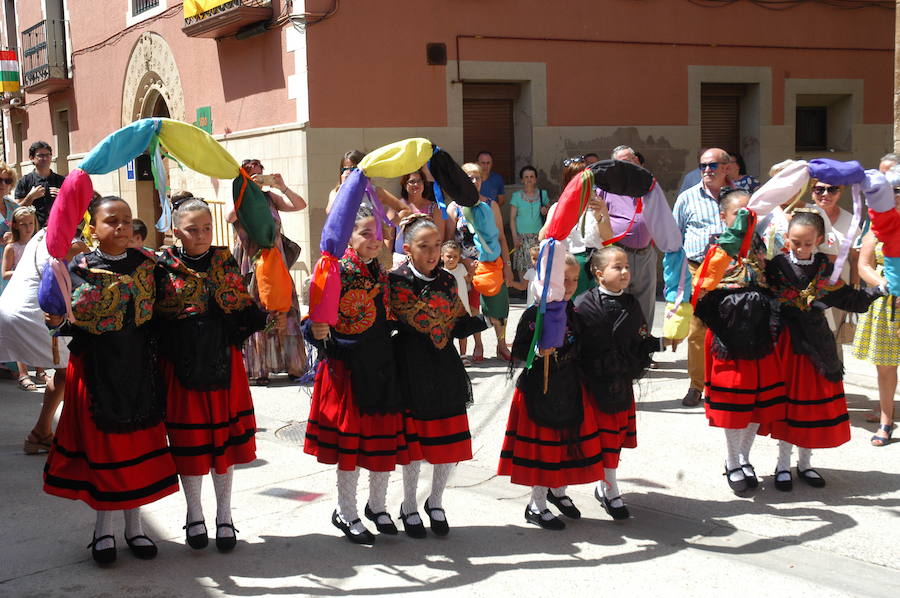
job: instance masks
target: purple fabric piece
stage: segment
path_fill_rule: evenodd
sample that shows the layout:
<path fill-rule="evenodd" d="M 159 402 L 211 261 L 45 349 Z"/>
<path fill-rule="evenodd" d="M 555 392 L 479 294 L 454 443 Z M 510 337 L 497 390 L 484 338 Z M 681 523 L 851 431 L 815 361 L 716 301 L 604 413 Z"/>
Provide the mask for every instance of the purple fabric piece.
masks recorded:
<path fill-rule="evenodd" d="M 566 309 L 567 301 L 554 301 L 546 304 L 546 309 L 543 318 L 543 325 L 539 348 L 544 349 L 561 347 L 565 341 L 566 319 Z"/>
<path fill-rule="evenodd" d="M 330 212 L 323 227 L 320 248 L 323 253 L 327 252 L 334 256 L 342 256 L 347 246 L 361 202 L 364 193 L 369 180 L 361 170 L 357 169 L 352 171 L 345 181 L 341 184 Z"/>
<path fill-rule="evenodd" d="M 828 185 L 850 185 L 863 182 L 865 179 L 865 174 L 861 165 L 856 161 L 841 162 L 836 160 L 825 158 L 820 158 L 809 161 L 808 166 L 810 176 Z"/>
<path fill-rule="evenodd" d="M 636 203 L 636 198 L 610 193 L 601 192 L 601 196 L 605 198 L 608 207 L 610 223 L 615 237 L 625 233 L 633 218 L 634 222 L 626 236 L 616 243 L 634 249 L 642 249 L 648 246 L 652 240 L 651 234 L 644 221 L 644 213 L 635 215 Z"/>
<path fill-rule="evenodd" d="M 48 314 L 55 315 L 63 315 L 67 313 L 66 301 L 57 282 L 51 266 L 48 262 L 44 267 L 38 289 L 38 301 L 42 311 Z"/>
<path fill-rule="evenodd" d="M 866 171 L 866 182 L 863 187 L 865 194 L 868 208 L 876 212 L 885 212 L 895 207 L 895 199 L 892 187 L 882 173 L 877 170 L 871 169 Z"/>
<path fill-rule="evenodd" d="M 365 193 L 372 205 L 375 221 L 380 224 L 392 225 L 391 221 L 387 218 L 386 211 L 377 196 L 377 192 L 370 180 L 366 185 L 365 189 Z M 378 240 L 383 240 L 383 226 L 376 226 L 376 232 Z"/>

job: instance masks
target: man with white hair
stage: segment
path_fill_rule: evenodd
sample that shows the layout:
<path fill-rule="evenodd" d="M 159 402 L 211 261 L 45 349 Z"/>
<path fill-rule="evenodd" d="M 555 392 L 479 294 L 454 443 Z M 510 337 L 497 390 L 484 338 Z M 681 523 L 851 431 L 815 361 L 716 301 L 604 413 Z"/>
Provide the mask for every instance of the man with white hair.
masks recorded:
<path fill-rule="evenodd" d="M 900 163 L 900 156 L 895 153 L 886 153 L 880 160 L 879 166 L 878 168 L 880 172 L 885 173 L 891 168 L 899 163 Z"/>
<path fill-rule="evenodd" d="M 673 215 L 682 234 L 688 266 L 692 277 L 704 259 L 711 235 L 723 233 L 723 226 L 719 211 L 718 199 L 721 189 L 726 184 L 727 166 L 731 158 L 725 150 L 718 148 L 709 148 L 701 155 L 699 163 L 701 182 L 680 193 L 673 208 Z M 682 400 L 682 405 L 690 407 L 699 405 L 704 385 L 705 343 L 706 327 L 698 318 L 694 317 L 691 322 L 690 331 L 687 338 L 688 348 L 688 371 L 690 378 L 690 388 Z"/>

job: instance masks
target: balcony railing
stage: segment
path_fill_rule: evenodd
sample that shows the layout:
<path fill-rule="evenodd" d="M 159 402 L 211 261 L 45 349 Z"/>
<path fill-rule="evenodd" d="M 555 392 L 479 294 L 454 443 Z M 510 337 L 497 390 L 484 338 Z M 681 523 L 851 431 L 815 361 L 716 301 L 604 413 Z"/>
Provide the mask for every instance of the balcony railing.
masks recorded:
<path fill-rule="evenodd" d="M 273 12 L 271 0 L 227 0 L 203 12 L 185 18 L 183 32 L 190 37 L 217 38 L 230 36 L 251 25 L 272 20 Z"/>
<path fill-rule="evenodd" d="M 23 51 L 22 56 L 23 87 L 27 92 L 48 94 L 65 88 L 70 85 L 66 60 L 65 31 L 65 22 L 61 20 L 44 20 L 22 32 Z"/>
<path fill-rule="evenodd" d="M 159 7 L 159 0 L 132 0 L 132 16 L 136 16 L 155 8 Z"/>

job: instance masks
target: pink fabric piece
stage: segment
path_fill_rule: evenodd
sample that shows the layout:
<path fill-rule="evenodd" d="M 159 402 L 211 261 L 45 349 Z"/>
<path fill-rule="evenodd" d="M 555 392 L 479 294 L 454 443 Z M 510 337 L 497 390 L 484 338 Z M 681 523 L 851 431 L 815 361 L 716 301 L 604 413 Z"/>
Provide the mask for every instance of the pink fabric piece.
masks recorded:
<path fill-rule="evenodd" d="M 789 164 L 753 193 L 748 203 L 747 208 L 755 212 L 759 220 L 763 219 L 777 207 L 789 200 L 802 190 L 810 178 L 807 162 L 800 160 Z"/>
<path fill-rule="evenodd" d="M 315 266 L 311 281 L 309 317 L 313 322 L 322 323 L 327 323 L 331 326 L 335 326 L 337 322 L 341 287 L 340 264 L 336 258 L 324 253 Z"/>
<path fill-rule="evenodd" d="M 76 228 L 81 221 L 93 196 L 93 186 L 89 175 L 77 167 L 67 175 L 52 206 L 47 225 L 46 242 L 49 254 L 57 259 L 63 259 L 69 251 Z"/>

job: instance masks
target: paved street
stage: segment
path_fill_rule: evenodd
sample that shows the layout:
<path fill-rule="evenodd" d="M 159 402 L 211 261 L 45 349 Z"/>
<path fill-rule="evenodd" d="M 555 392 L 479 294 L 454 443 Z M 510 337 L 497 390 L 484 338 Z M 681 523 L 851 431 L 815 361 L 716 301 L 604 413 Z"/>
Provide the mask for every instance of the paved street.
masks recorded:
<path fill-rule="evenodd" d="M 780 493 L 772 487 L 776 442 L 760 437 L 753 449 L 753 462 L 762 478 L 759 490 L 743 499 L 731 493 L 723 477 L 724 439 L 721 430 L 709 428 L 700 408 L 683 408 L 679 403 L 687 387 L 684 347 L 657 357 L 661 366 L 638 384 L 638 449 L 624 452 L 618 479 L 634 518 L 614 523 L 593 498 L 591 486 L 572 487 L 569 492 L 585 516 L 558 533 L 526 525 L 522 516 L 529 491 L 494 475 L 513 389 L 500 360 L 489 360 L 470 370 L 477 401 L 470 411 L 476 458 L 457 467 L 443 501 L 453 530 L 447 539 L 380 536 L 374 548 L 351 545 L 328 521 L 335 502 L 335 471 L 301 452 L 302 425 L 308 413 L 310 389 L 284 384 L 254 389 L 258 426 L 258 462 L 235 473 L 234 518 L 241 541 L 233 554 L 188 550 L 183 541 L 184 499 L 178 493 L 145 508 L 145 530 L 159 543 L 159 558 L 149 562 L 136 561 L 124 546 L 121 517 L 116 519 L 119 560 L 106 570 L 94 565 L 86 548 L 95 518 L 85 505 L 41 493 L 42 457 L 23 456 L 20 443 L 39 412 L 41 393 L 19 391 L 12 381 L 0 381 L 0 466 L 2 472 L 0 596 L 55 598 L 89 596 L 387 596 L 426 592 L 439 596 L 516 596 L 589 595 L 727 596 L 812 595 L 817 597 L 894 595 L 900 586 L 900 549 L 893 535 L 900 525 L 900 442 L 882 449 L 868 446 L 874 426 L 863 419 L 876 402 L 874 368 L 848 358 L 847 390 L 854 438 L 841 448 L 814 452 L 813 464 L 829 482 L 825 489 L 812 489 L 796 479 L 794 493 Z M 390 481 L 389 508 L 396 516 L 403 491 L 399 472 Z M 203 487 L 207 521 L 214 519 L 214 498 L 208 477 Z M 424 468 L 421 501 L 427 496 L 429 468 Z M 366 477 L 362 475 L 360 511 L 365 503 Z"/>

